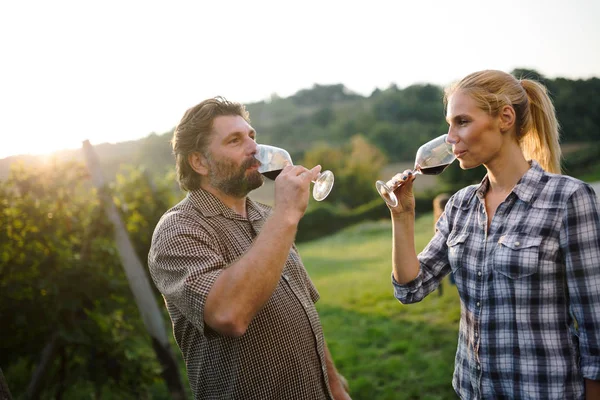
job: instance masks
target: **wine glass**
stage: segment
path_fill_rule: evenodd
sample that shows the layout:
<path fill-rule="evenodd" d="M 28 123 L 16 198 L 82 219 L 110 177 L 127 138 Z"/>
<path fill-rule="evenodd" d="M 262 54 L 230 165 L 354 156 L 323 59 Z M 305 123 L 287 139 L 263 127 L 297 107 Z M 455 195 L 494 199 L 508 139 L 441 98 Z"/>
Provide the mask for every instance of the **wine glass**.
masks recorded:
<path fill-rule="evenodd" d="M 415 160 L 415 165 L 413 170 L 413 174 L 437 175 L 444 171 L 456 158 L 452 150 L 452 145 L 446 142 L 447 134 L 444 134 L 424 144 L 418 149 Z M 394 178 L 386 182 L 380 180 L 376 182 L 377 191 L 390 207 L 395 207 L 399 204 L 397 198 L 393 192 L 397 187 L 401 186 L 403 182 Z"/>
<path fill-rule="evenodd" d="M 254 157 L 261 163 L 258 170 L 264 176 L 272 180 L 276 179 L 286 165 L 293 165 L 290 154 L 284 149 L 268 145 L 258 144 L 256 153 Z M 334 183 L 334 176 L 332 172 L 328 170 L 319 174 L 316 179 L 312 181 L 314 183 L 313 192 L 313 198 L 318 201 L 324 200 L 330 192 Z"/>

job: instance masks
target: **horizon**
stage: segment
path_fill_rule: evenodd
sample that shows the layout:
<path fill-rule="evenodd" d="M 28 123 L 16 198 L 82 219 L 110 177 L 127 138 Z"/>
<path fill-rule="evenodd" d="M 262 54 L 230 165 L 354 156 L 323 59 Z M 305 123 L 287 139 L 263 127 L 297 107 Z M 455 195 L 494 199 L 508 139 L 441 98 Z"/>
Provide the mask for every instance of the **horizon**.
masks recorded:
<path fill-rule="evenodd" d="M 335 1 L 322 4 L 314 0 L 301 3 L 282 4 L 273 1 L 231 2 L 225 5 L 177 1 L 165 5 L 110 1 L 97 5 L 61 0 L 48 4 L 40 0 L 0 5 L 0 35 L 13 38 L 3 46 L 10 64 L 3 64 L 0 79 L 1 130 L 8 139 L 0 148 L 0 159 L 15 155 L 46 155 L 62 150 L 77 150 L 85 139 L 95 145 L 135 140 L 172 130 L 188 107 L 216 94 L 246 104 L 266 101 L 274 94 L 284 98 L 317 85 L 341 84 L 363 97 L 394 84 L 401 88 L 416 84 L 431 84 L 443 87 L 478 69 L 498 69 L 509 72 L 516 68 L 535 70 L 548 78 L 587 79 L 600 76 L 600 54 L 592 49 L 600 48 L 600 28 L 595 22 L 600 16 L 600 3 L 589 0 L 577 0 L 564 4 L 556 0 L 508 0 L 501 5 L 482 5 L 474 0 L 460 0 L 448 5 L 430 1 L 406 4 L 376 0 L 367 6 Z M 500 33 L 492 37 L 490 23 L 492 15 Z"/>
<path fill-rule="evenodd" d="M 133 141 L 141 140 L 154 134 L 159 136 L 167 133 L 175 128 L 177 121 L 169 128 L 160 132 L 152 131 L 137 137 L 132 137 L 116 141 L 101 141 L 95 143 L 88 139 L 83 139 L 78 146 L 59 148 L 51 151 L 39 153 L 33 153 L 13 154 L 2 156 L 2 152 L 0 148 L 0 161 L 13 157 L 50 157 L 58 153 L 65 152 L 70 152 L 82 150 L 83 141 L 90 141 L 92 146 L 109 145 L 113 145 Z M 347 86 L 342 83 L 337 83 L 323 84 L 315 83 L 308 87 L 298 89 L 293 93 L 286 96 L 279 96 L 284 99 L 294 96 L 299 91 L 311 89 L 316 85 L 321 85 L 325 86 L 341 84 L 347 89 L 354 93 L 366 98 L 370 96 L 376 89 L 384 90 L 397 83 L 392 82 L 386 87 L 378 87 L 374 88 L 368 93 L 360 93 Z M 564 78 L 573 80 L 584 79 L 600 78 L 600 76 L 594 76 L 579 78 L 569 78 L 562 76 L 551 77 L 544 74 L 538 70 L 534 70 L 548 79 Z M 429 82 L 414 82 L 414 83 L 401 87 L 397 85 L 401 90 L 413 85 L 435 85 L 442 88 L 445 86 Z M 242 102 L 245 106 L 252 104 L 262 102 L 268 102 L 269 98 L 246 102 Z M 517 66 L 514 69 L 518 68 L 525 69 Z"/>

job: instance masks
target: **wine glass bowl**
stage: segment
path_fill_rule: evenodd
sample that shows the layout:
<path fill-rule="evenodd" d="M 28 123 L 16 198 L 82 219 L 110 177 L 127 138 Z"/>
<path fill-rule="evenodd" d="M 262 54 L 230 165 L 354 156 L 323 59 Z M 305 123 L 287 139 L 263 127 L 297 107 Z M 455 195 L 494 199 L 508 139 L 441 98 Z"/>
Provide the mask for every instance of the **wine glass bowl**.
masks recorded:
<path fill-rule="evenodd" d="M 254 156 L 260 163 L 257 171 L 269 179 L 275 180 L 286 165 L 293 165 L 292 159 L 289 153 L 284 149 L 268 145 L 258 144 L 256 152 Z M 329 195 L 334 183 L 334 174 L 330 171 L 323 171 L 318 175 L 316 179 L 312 181 L 314 183 L 313 192 L 313 198 L 318 201 L 322 201 Z"/>
<path fill-rule="evenodd" d="M 415 165 L 413 170 L 413 174 L 437 175 L 444 171 L 456 158 L 452 150 L 452 145 L 446 142 L 447 135 L 445 134 L 435 138 L 421 146 L 417 151 L 415 159 Z M 376 182 L 376 187 L 379 194 L 391 207 L 395 207 L 399 204 L 394 191 L 404 183 L 394 177 L 387 182 L 380 180 Z"/>

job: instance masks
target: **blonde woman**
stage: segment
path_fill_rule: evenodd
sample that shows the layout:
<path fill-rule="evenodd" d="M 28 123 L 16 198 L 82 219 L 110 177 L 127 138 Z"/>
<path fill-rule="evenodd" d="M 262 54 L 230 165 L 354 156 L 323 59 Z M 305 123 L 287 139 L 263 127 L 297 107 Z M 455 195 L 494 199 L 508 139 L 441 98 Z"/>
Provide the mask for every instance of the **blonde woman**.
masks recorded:
<path fill-rule="evenodd" d="M 560 174 L 560 152 L 557 122 L 553 105 L 544 86 L 532 80 L 518 80 L 508 73 L 487 70 L 471 74 L 446 90 L 445 98 L 448 138 L 463 170 L 483 165 L 488 173 L 480 184 L 467 187 L 452 196 L 437 224 L 435 237 L 418 256 L 414 250 L 414 198 L 412 192 L 413 176 L 406 170 L 399 178 L 406 183 L 395 190 L 399 203 L 391 212 L 393 227 L 393 282 L 396 298 L 403 303 L 416 303 L 436 289 L 444 276 L 453 273 L 461 301 L 461 316 L 453 386 L 461 399 L 481 398 L 566 399 L 600 398 L 600 221 L 596 195 L 590 186 L 576 179 Z"/>

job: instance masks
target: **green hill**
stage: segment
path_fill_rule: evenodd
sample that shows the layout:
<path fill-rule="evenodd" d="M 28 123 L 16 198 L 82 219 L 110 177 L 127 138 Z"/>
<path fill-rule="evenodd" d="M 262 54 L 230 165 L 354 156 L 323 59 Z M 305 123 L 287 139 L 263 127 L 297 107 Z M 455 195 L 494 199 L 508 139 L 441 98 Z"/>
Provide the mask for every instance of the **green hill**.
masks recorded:
<path fill-rule="evenodd" d="M 301 160 L 306 152 L 318 145 L 338 147 L 348 142 L 353 135 L 360 134 L 370 143 L 381 149 L 391 163 L 400 162 L 412 162 L 415 152 L 419 145 L 447 130 L 442 101 L 442 88 L 427 84 L 414 85 L 401 89 L 393 85 L 385 89 L 378 89 L 368 96 L 363 96 L 350 92 L 343 84 L 331 85 L 315 85 L 311 88 L 302 90 L 286 98 L 274 96 L 267 101 L 246 104 L 260 142 L 286 148 L 295 160 Z M 600 79 L 572 80 L 562 78 L 548 79 L 534 71 L 519 69 L 512 72 L 516 75 L 536 78 L 546 84 L 553 98 L 562 130 L 562 142 L 567 145 L 579 143 L 600 143 L 600 102 L 597 95 L 600 91 Z M 172 132 L 152 134 L 143 139 L 113 144 L 102 144 L 94 143 L 107 177 L 111 178 L 122 163 L 143 166 L 152 173 L 161 174 L 173 168 L 173 159 L 169 144 Z M 6 178 L 10 165 L 19 160 L 31 165 L 43 163 L 48 157 L 15 156 L 0 160 L 0 179 Z M 54 155 L 58 159 L 81 159 L 80 150 L 58 152 Z M 579 173 L 579 163 L 576 156 L 575 161 L 570 163 L 568 172 L 575 175 Z M 585 170 L 580 173 L 594 174 L 596 167 L 582 166 Z M 595 157 L 600 151 L 596 144 L 591 154 Z M 589 156 L 584 161 L 589 164 Z"/>

